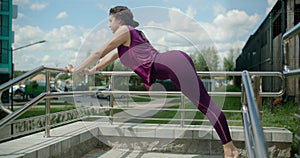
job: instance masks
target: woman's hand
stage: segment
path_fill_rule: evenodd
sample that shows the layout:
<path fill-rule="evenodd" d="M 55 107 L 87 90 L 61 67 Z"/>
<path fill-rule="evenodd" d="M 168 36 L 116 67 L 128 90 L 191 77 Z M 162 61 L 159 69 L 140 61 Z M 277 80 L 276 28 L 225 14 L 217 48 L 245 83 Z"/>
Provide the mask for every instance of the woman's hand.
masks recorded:
<path fill-rule="evenodd" d="M 74 71 L 74 69 L 73 65 L 69 64 L 65 67 L 66 71 L 66 72 L 71 73 L 75 72 Z"/>
<path fill-rule="evenodd" d="M 92 69 L 85 68 L 83 72 L 85 73 L 83 74 L 91 75 L 95 73 L 95 71 L 96 70 Z"/>

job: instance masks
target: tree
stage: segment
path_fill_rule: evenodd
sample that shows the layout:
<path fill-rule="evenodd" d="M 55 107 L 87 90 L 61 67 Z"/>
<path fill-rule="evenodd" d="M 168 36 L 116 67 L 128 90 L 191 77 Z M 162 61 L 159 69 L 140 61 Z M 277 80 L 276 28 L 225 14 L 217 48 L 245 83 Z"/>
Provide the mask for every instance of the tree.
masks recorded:
<path fill-rule="evenodd" d="M 202 50 L 200 51 L 202 52 L 197 51 L 190 55 L 195 65 L 196 70 L 199 71 L 214 71 L 218 70 L 218 64 L 219 58 L 217 54 L 217 49 L 216 51 L 215 47 L 209 47 Z"/>
<path fill-rule="evenodd" d="M 236 50 L 235 52 L 233 48 L 232 47 L 229 51 L 228 57 L 224 57 L 223 64 L 225 72 L 226 71 L 234 71 L 235 67 L 235 61 L 237 57 L 238 57 L 240 53 L 240 49 L 236 49 Z M 234 77 L 231 76 L 227 77 L 227 80 L 232 80 L 233 78 Z"/>
<path fill-rule="evenodd" d="M 217 54 L 217 49 L 216 51 L 215 47 L 208 47 L 207 49 L 203 49 L 202 52 L 205 60 L 210 71 L 214 71 L 218 70 L 218 68 L 219 58 Z"/>
<path fill-rule="evenodd" d="M 192 59 L 194 63 L 195 67 L 197 71 L 209 71 L 209 69 L 207 65 L 206 61 L 203 56 L 199 51 L 197 51 L 190 55 L 190 56 Z"/>
<path fill-rule="evenodd" d="M 240 49 L 236 49 L 236 50 L 235 52 L 233 48 L 232 47 L 229 51 L 228 57 L 224 57 L 223 64 L 225 72 L 226 71 L 234 71 L 235 65 L 235 61 L 236 59 L 240 53 Z"/>

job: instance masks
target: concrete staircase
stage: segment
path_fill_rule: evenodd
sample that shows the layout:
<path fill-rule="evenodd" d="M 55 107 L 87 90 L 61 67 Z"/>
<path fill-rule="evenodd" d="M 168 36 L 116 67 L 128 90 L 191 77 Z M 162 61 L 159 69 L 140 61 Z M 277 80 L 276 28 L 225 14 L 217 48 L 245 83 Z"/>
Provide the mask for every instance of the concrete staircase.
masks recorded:
<path fill-rule="evenodd" d="M 44 132 L 34 134 L 17 139 L 5 142 L 0 144 L 0 157 L 28 157 L 32 158 L 49 157 L 68 157 L 72 158 L 81 157 L 126 157 L 130 158 L 139 155 L 143 158 L 152 157 L 158 154 L 163 157 L 171 156 L 176 158 L 176 156 L 195 157 L 199 156 L 204 157 L 222 157 L 223 151 L 222 146 L 216 133 L 211 126 L 185 126 L 182 128 L 177 125 L 160 125 L 133 123 L 117 123 L 111 124 L 103 120 L 99 121 L 81 121 L 56 128 L 51 129 L 51 138 L 44 138 Z M 283 128 L 264 128 L 265 137 L 269 147 L 277 151 L 277 156 L 279 154 L 288 156 L 291 146 L 293 136 L 291 132 Z M 239 148 L 244 149 L 244 133 L 242 127 L 230 127 L 231 132 L 234 142 Z M 243 155 L 246 155 L 244 150 Z"/>

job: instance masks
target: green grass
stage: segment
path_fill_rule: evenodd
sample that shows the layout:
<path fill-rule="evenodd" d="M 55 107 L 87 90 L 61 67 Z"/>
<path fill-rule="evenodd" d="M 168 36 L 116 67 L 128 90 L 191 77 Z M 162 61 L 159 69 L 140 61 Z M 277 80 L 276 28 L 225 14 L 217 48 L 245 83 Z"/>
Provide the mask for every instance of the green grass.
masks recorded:
<path fill-rule="evenodd" d="M 113 114 L 120 113 L 118 112 L 123 112 L 123 110 L 121 109 L 114 109 L 113 112 Z M 105 116 L 109 116 L 110 114 L 110 110 L 105 110 L 107 111 L 104 111 Z"/>
<path fill-rule="evenodd" d="M 295 113 L 299 113 L 298 109 L 298 105 L 295 104 L 291 102 L 290 102 L 283 104 L 281 107 L 277 108 L 274 109 L 272 113 L 269 108 L 266 106 L 263 107 L 262 122 L 262 126 L 269 127 L 281 127 L 285 128 L 289 130 L 294 134 L 296 134 L 298 133 L 298 129 L 299 123 L 295 116 L 294 115 Z M 296 152 L 297 154 L 298 146 L 298 140 L 294 137 L 293 136 L 292 150 L 292 154 L 293 156 Z"/>
<path fill-rule="evenodd" d="M 38 116 L 45 115 L 45 108 L 32 108 L 30 109 L 23 114 L 16 119 L 21 119 L 26 118 Z M 77 108 L 74 106 L 65 106 L 63 107 L 51 107 L 50 112 L 50 113 L 54 113 L 59 112 L 71 110 Z"/>
<path fill-rule="evenodd" d="M 227 98 L 221 97 L 214 97 L 213 99 L 216 103 L 218 105 L 224 110 L 240 110 L 241 108 L 240 97 L 225 97 Z M 193 119 L 195 120 L 190 123 L 193 125 L 199 125 L 203 123 L 196 120 L 199 119 L 204 119 L 205 115 L 198 110 L 191 102 L 187 102 L 185 106 L 187 106 L 184 108 L 192 111 L 185 112 L 185 118 L 188 119 Z M 180 119 L 180 112 L 175 111 L 165 110 L 162 109 L 161 111 L 155 114 L 152 118 L 173 118 Z M 242 118 L 241 114 L 239 113 L 225 113 L 226 116 L 228 120 L 241 120 Z M 170 122 L 166 120 L 146 120 L 142 123 L 166 124 Z M 172 106 L 168 108 L 171 108 L 177 109 L 179 108 L 179 104 L 175 104 Z M 237 125 L 237 124 L 238 123 L 230 123 L 230 125 Z M 172 121 L 172 123 L 179 123 L 177 120 L 177 122 Z M 241 125 L 242 124 L 238 124 L 239 125 Z"/>

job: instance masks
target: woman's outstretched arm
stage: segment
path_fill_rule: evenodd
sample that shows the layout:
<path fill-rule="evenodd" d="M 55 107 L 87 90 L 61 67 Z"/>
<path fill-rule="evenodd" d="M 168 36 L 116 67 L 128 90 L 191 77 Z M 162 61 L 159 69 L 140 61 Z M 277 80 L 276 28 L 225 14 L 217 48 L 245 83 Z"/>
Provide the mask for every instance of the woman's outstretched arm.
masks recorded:
<path fill-rule="evenodd" d="M 84 71 L 85 68 L 94 63 L 100 59 L 104 57 L 110 52 L 119 46 L 127 42 L 130 38 L 129 29 L 125 26 L 120 26 L 120 27 L 114 34 L 111 40 L 110 40 L 105 44 L 97 51 L 93 53 L 88 57 L 80 64 L 78 66 L 74 67 L 71 65 L 70 64 L 66 66 L 67 71 L 71 73 Z M 113 57 L 116 57 L 116 53 L 112 53 L 115 54 Z M 106 64 L 107 65 L 110 63 Z M 112 58 L 111 56 L 110 58 Z"/>
<path fill-rule="evenodd" d="M 96 65 L 92 68 L 91 69 L 85 68 L 84 71 L 85 74 L 94 74 L 95 72 L 104 68 L 111 63 L 117 59 L 118 59 L 119 55 L 118 57 L 118 52 L 116 51 L 114 51 L 110 53 L 103 57 L 101 61 Z"/>

